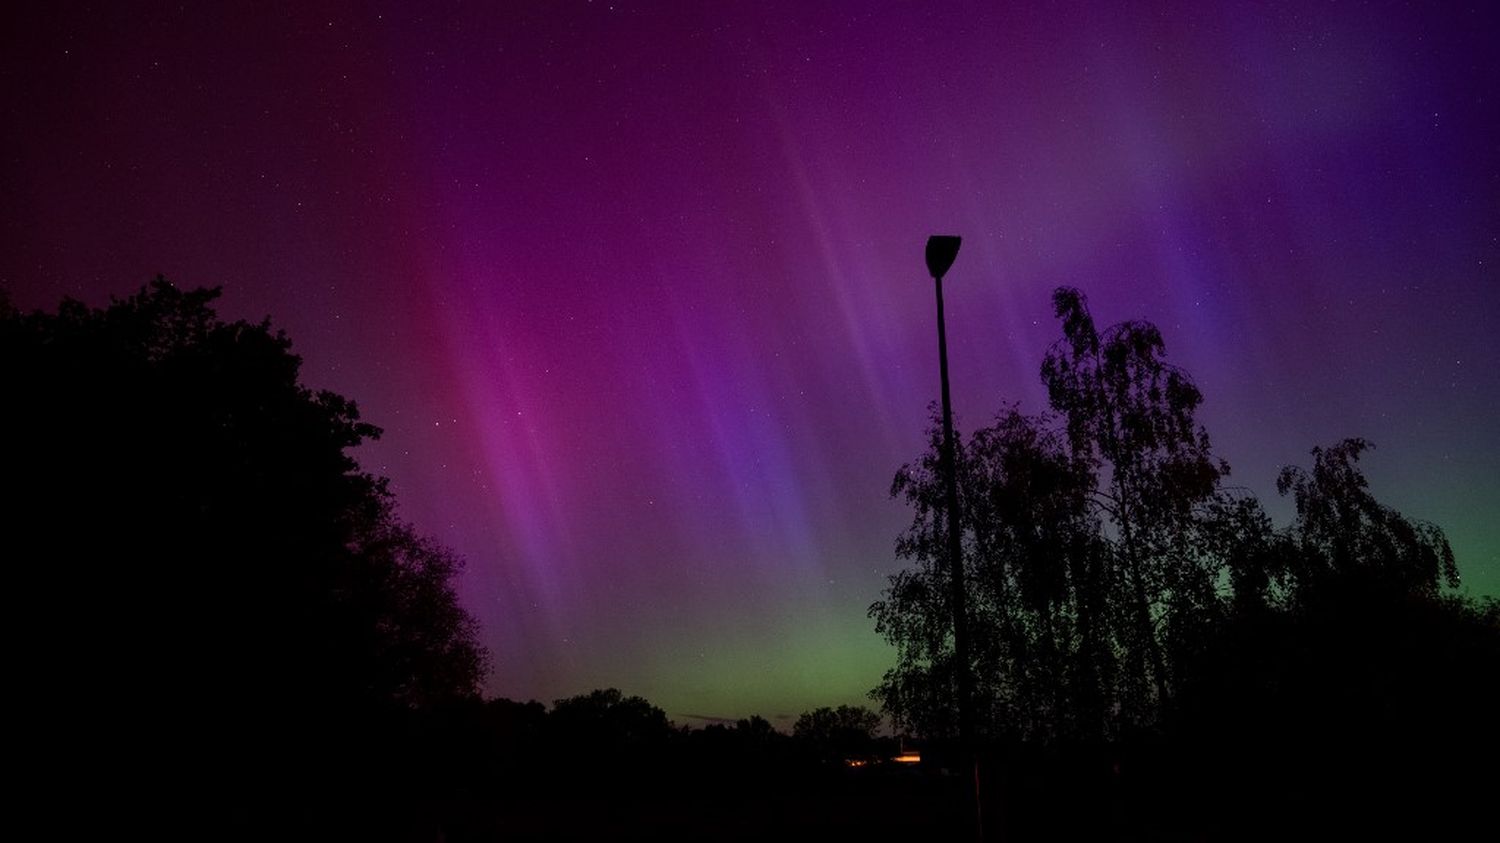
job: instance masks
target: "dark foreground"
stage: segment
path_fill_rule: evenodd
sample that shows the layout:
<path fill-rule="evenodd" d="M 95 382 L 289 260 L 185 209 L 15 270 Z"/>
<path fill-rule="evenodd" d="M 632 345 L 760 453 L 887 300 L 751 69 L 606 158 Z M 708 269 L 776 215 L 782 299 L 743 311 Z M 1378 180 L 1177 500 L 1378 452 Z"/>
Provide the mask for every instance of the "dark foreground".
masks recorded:
<path fill-rule="evenodd" d="M 1440 750 L 1336 748 L 1336 755 L 1307 752 L 1296 769 L 1275 769 L 1272 763 L 1243 763 L 1238 771 L 1202 756 L 1214 747 L 1145 748 L 1126 754 L 1082 750 L 1059 754 L 1016 751 L 991 755 L 982 766 L 986 840 L 1224 840 L 1388 838 L 1392 835 L 1427 840 L 1471 840 L 1473 830 L 1489 826 L 1495 780 L 1493 760 Z M 695 840 L 973 840 L 966 777 L 932 763 L 916 766 L 877 764 L 858 769 L 822 764 L 727 764 L 676 757 L 667 768 L 653 761 L 548 766 L 504 773 L 485 786 L 448 788 L 411 801 L 412 791 L 377 806 L 360 799 L 304 828 L 310 838 L 388 839 L 434 841 Z"/>

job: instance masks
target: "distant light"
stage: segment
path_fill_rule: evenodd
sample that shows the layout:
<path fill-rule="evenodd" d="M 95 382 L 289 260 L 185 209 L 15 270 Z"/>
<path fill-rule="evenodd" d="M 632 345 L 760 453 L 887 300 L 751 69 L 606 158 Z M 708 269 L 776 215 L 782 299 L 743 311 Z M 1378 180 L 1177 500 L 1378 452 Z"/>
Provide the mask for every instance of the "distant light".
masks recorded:
<path fill-rule="evenodd" d="M 913 750 L 907 750 L 891 759 L 893 761 L 897 763 L 910 764 L 920 763 L 921 758 L 920 752 Z"/>

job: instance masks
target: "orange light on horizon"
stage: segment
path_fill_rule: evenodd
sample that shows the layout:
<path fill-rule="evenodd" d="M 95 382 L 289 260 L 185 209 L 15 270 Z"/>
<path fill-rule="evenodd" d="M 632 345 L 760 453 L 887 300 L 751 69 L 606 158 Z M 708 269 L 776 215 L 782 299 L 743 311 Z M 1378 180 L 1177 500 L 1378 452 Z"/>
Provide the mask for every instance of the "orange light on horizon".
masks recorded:
<path fill-rule="evenodd" d="M 921 759 L 920 752 L 913 750 L 907 750 L 896 756 L 891 760 L 897 763 L 911 764 L 920 763 Z"/>

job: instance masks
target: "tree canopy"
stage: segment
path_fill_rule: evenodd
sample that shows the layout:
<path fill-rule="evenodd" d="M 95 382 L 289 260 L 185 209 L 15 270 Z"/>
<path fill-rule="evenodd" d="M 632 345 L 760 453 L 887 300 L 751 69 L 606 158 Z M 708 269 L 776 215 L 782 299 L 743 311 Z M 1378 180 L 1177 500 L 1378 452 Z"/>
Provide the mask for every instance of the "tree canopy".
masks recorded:
<path fill-rule="evenodd" d="M 302 739 L 385 709 L 409 709 L 476 694 L 487 663 L 472 619 L 459 604 L 452 585 L 462 560 L 399 519 L 386 481 L 361 470 L 350 450 L 380 434 L 350 399 L 302 386 L 289 339 L 266 323 L 224 322 L 212 308 L 219 290 L 180 290 L 159 278 L 137 293 L 97 309 L 66 299 L 55 313 L 0 311 L 0 375 L 8 406 L 0 421 L 8 456 L 3 478 L 10 592 L 20 605 L 10 618 L 13 639 L 32 642 L 20 652 L 22 703 L 42 726 L 38 740 L 86 746 L 116 760 L 137 749 L 215 767 L 240 754 L 313 745 Z"/>
<path fill-rule="evenodd" d="M 1352 571 L 1401 591 L 1435 595 L 1442 584 L 1458 582 L 1453 556 L 1440 528 L 1408 519 L 1373 500 L 1355 462 L 1369 444 L 1355 438 L 1314 452 L 1313 469 L 1287 468 L 1277 488 L 1295 499 L 1297 522 L 1278 531 L 1254 496 L 1226 484 L 1230 466 L 1216 455 L 1196 414 L 1204 397 L 1187 373 L 1166 361 L 1166 343 L 1154 324 L 1131 320 L 1099 331 L 1080 291 L 1061 287 L 1052 298 L 1063 335 L 1048 351 L 1040 370 L 1052 412 L 1033 416 L 1009 407 L 957 447 L 972 656 L 982 731 L 989 737 L 1099 739 L 1156 726 L 1218 630 L 1243 613 L 1286 609 L 1304 602 L 1316 587 L 1344 588 Z M 897 648 L 897 664 L 872 693 L 900 727 L 936 737 L 954 733 L 955 691 L 938 422 L 934 417 L 926 453 L 897 472 L 891 490 L 914 509 L 912 525 L 896 540 L 897 555 L 915 564 L 896 573 L 870 612 L 878 631 Z"/>
<path fill-rule="evenodd" d="M 809 745 L 818 754 L 828 759 L 838 760 L 871 752 L 875 745 L 876 733 L 882 723 L 879 714 L 861 706 L 841 705 L 837 707 L 820 707 L 801 714 L 794 724 L 793 736 Z"/>

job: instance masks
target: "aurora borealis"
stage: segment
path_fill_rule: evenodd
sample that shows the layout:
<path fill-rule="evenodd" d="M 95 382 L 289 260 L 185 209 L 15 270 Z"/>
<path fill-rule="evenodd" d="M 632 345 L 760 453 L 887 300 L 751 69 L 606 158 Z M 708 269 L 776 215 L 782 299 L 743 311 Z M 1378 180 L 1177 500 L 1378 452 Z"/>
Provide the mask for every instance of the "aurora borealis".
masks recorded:
<path fill-rule="evenodd" d="M 1500 323 L 1500 64 L 1492 44 L 1498 15 L 1482 4 L 1083 4 L 642 4 L 597 2 L 482 4 L 40 4 L 3 13 L 0 284 L 21 308 L 53 307 L 66 294 L 97 305 L 161 272 L 182 286 L 224 285 L 223 315 L 272 321 L 291 335 L 308 384 L 352 396 L 386 435 L 357 454 L 365 468 L 391 477 L 405 517 L 468 559 L 461 591 L 494 657 L 491 694 L 547 700 L 610 685 L 650 698 L 675 718 L 793 715 L 818 705 L 861 703 L 892 657 L 864 613 L 897 565 L 891 546 L 908 515 L 886 496 L 893 471 L 921 450 L 927 403 L 938 396 L 931 286 L 921 264 L 927 234 L 962 234 L 965 244 L 946 285 L 956 413 L 968 430 L 1010 402 L 1041 411 L 1040 359 L 1058 332 L 1047 297 L 1059 283 L 1083 288 L 1100 323 L 1149 318 L 1206 395 L 1203 419 L 1234 476 L 1286 519 L 1273 485 L 1277 468 L 1346 435 L 1378 444 L 1365 466 L 1378 498 L 1449 531 L 1468 591 L 1500 594 L 1500 378 L 1493 335 Z"/>

